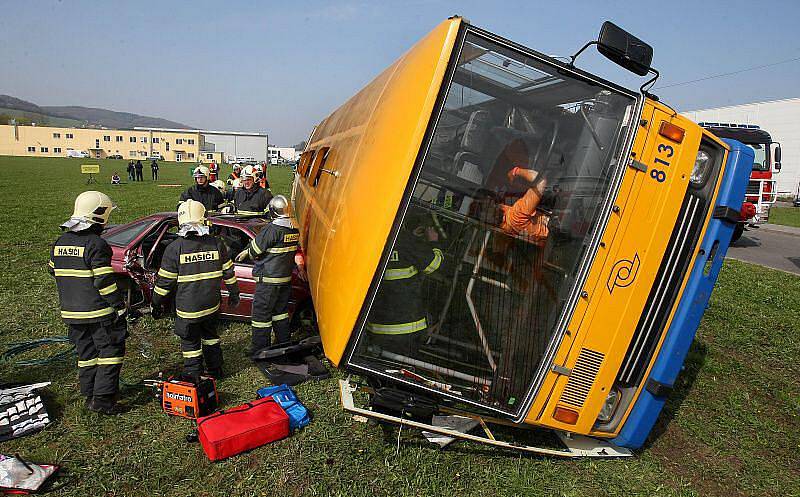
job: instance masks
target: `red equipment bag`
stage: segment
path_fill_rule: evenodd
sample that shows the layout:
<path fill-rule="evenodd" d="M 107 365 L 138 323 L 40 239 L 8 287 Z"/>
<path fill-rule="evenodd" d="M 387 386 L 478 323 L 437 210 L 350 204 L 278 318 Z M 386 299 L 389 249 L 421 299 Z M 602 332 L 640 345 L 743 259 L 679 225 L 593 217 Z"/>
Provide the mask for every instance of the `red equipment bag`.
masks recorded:
<path fill-rule="evenodd" d="M 289 434 L 289 417 L 279 404 L 271 398 L 263 398 L 230 409 L 217 412 L 197 420 L 199 439 L 208 458 L 212 461 L 216 461 L 224 459 L 280 439 L 286 438 Z"/>

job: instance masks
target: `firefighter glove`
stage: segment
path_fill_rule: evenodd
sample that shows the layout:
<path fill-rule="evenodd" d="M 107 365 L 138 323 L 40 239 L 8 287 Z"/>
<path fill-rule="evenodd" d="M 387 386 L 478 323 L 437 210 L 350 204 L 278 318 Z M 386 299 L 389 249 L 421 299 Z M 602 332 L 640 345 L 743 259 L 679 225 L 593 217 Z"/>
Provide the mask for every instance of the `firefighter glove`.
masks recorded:
<path fill-rule="evenodd" d="M 240 301 L 240 297 L 239 293 L 229 293 L 228 298 L 228 306 L 232 308 L 237 307 Z"/>

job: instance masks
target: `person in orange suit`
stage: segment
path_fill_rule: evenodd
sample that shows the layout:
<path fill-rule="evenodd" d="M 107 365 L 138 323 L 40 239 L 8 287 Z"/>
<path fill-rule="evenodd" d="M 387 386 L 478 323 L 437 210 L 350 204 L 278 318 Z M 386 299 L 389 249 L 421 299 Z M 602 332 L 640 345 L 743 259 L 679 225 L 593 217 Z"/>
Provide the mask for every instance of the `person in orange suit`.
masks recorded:
<path fill-rule="evenodd" d="M 532 169 L 525 169 L 518 167 L 513 167 L 507 174 L 509 183 L 513 184 L 518 179 L 526 182 L 530 185 L 521 198 L 514 202 L 511 206 L 501 205 L 503 216 L 500 228 L 512 235 L 522 236 L 535 245 L 542 246 L 547 238 L 549 231 L 547 225 L 548 217 L 536 211 L 548 182 L 543 178 L 539 178 L 539 172 Z"/>

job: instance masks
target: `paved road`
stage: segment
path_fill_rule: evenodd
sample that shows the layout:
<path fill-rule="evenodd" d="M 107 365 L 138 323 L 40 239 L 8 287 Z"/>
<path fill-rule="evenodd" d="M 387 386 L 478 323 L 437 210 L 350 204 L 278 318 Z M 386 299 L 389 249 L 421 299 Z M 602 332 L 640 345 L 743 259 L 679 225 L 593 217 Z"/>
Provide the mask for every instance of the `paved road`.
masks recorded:
<path fill-rule="evenodd" d="M 729 247 L 727 257 L 768 267 L 800 275 L 800 228 L 796 228 L 769 224 L 765 224 L 759 228 L 745 231 L 741 238 Z"/>

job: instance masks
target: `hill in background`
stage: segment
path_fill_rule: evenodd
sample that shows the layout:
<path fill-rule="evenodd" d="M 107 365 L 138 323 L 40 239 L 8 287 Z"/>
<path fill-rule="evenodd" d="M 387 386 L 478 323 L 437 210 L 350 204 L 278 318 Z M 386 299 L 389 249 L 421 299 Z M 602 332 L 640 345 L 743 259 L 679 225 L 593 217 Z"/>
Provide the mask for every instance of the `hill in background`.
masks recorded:
<path fill-rule="evenodd" d="M 194 129 L 190 126 L 158 117 L 144 116 L 132 113 L 112 111 L 106 109 L 77 106 L 39 106 L 33 103 L 14 97 L 6 95 L 0 95 L 0 116 L 4 116 L 3 125 L 10 118 L 16 118 L 21 125 L 33 122 L 44 125 L 63 126 L 99 126 L 113 128 L 156 127 Z"/>

